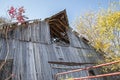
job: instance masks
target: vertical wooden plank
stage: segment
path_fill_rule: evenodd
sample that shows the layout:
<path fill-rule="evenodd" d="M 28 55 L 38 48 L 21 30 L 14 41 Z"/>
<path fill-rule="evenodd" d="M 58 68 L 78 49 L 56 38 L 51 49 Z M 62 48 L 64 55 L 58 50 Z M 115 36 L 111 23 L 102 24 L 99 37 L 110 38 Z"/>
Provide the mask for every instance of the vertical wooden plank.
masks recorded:
<path fill-rule="evenodd" d="M 22 52 L 22 66 L 21 64 L 22 68 L 21 74 L 22 76 L 22 80 L 28 80 L 27 77 L 27 70 L 30 69 L 26 66 L 28 66 L 28 59 L 27 61 L 28 57 L 27 54 L 28 56 L 28 47 L 26 42 L 21 42 Z"/>
<path fill-rule="evenodd" d="M 37 24 L 35 23 L 33 23 L 33 41 L 37 41 L 36 38 L 36 34 L 37 36 L 36 32 Z"/>
<path fill-rule="evenodd" d="M 69 47 L 62 47 L 62 49 L 64 56 L 65 60 L 63 61 L 68 62 L 72 62 L 70 52 Z"/>
<path fill-rule="evenodd" d="M 0 39 L 0 59 L 3 60 L 5 59 L 5 54 L 6 56 L 5 52 L 6 48 L 5 44 L 6 46 L 5 39 Z"/>
<path fill-rule="evenodd" d="M 35 24 L 33 22 L 31 25 L 31 41 L 36 41 L 36 37 L 35 32 L 36 34 L 35 28 Z"/>
<path fill-rule="evenodd" d="M 31 41 L 32 36 L 30 35 L 32 34 L 31 29 L 32 26 L 33 25 L 29 24 L 28 29 L 28 35 L 29 33 L 28 37 L 28 41 Z"/>
<path fill-rule="evenodd" d="M 24 39 L 25 32 L 23 31 L 25 31 L 23 26 L 21 24 L 20 28 L 21 26 L 20 31 L 21 29 L 20 33 L 21 31 L 21 40 L 25 40 Z"/>
<path fill-rule="evenodd" d="M 90 45 L 86 42 L 80 37 L 78 39 L 81 46 L 80 47 L 82 48 L 91 49 Z"/>
<path fill-rule="evenodd" d="M 78 55 L 77 57 L 77 52 L 76 48 L 70 47 L 69 47 L 71 58 L 72 62 L 80 62 Z"/>
<path fill-rule="evenodd" d="M 47 45 L 47 47 L 48 59 L 50 61 L 56 61 L 57 59 L 56 55 L 54 54 L 56 54 L 55 51 L 53 43 L 52 45 Z"/>
<path fill-rule="evenodd" d="M 41 42 L 41 34 L 42 36 L 41 31 L 41 20 L 38 24 L 40 25 L 38 25 L 39 27 L 39 34 L 38 32 L 39 36 L 39 42 Z"/>
<path fill-rule="evenodd" d="M 17 54 L 19 54 L 19 58 L 18 59 L 17 58 L 18 62 L 19 65 L 17 65 L 19 70 L 19 74 L 20 80 L 23 80 L 23 72 L 24 74 L 23 69 L 23 63 L 22 50 L 22 43 L 24 42 L 19 41 L 18 47 L 19 45 Z"/>
<path fill-rule="evenodd" d="M 50 43 L 50 32 L 48 23 L 44 21 L 41 21 L 41 33 L 40 31 L 41 39 L 40 37 L 41 41 L 41 42 L 46 43 Z"/>
<path fill-rule="evenodd" d="M 20 27 L 19 26 L 15 29 L 16 31 L 15 35 L 16 39 L 20 39 L 20 35 L 21 37 L 20 32 Z"/>
<path fill-rule="evenodd" d="M 40 57 L 41 61 L 42 73 L 42 79 L 45 80 L 52 80 L 51 71 L 50 66 L 48 62 L 47 53 L 45 45 L 40 44 L 42 45 L 38 46 L 40 47 L 39 51 L 40 49 Z"/>
<path fill-rule="evenodd" d="M 83 62 L 90 62 L 88 58 L 89 53 L 88 50 L 84 49 L 81 49 L 82 53 L 83 53 L 84 59 L 85 61 Z"/>
<path fill-rule="evenodd" d="M 82 49 L 77 49 L 78 51 L 78 55 L 81 63 L 82 62 L 86 62 L 84 57 L 86 57 L 82 54 L 84 53 L 80 50 Z"/>
<path fill-rule="evenodd" d="M 30 30 L 30 24 L 26 24 L 24 25 L 25 29 L 25 35 L 26 33 L 25 38 L 25 40 L 28 41 L 30 40 L 31 31 Z"/>
<path fill-rule="evenodd" d="M 13 45 L 12 47 L 13 41 L 13 39 L 8 39 L 8 47 L 9 45 L 8 52 L 8 58 L 6 59 L 13 59 L 13 54 L 15 54 L 11 51 L 13 51 Z"/>
<path fill-rule="evenodd" d="M 28 25 L 22 25 L 22 26 L 24 30 L 23 31 L 23 35 L 24 39 L 23 40 L 27 41 L 27 38 L 29 34 L 27 33 L 28 27 Z"/>
<path fill-rule="evenodd" d="M 36 22 L 36 27 L 35 25 L 36 29 L 36 41 L 39 42 L 39 34 L 40 36 L 39 31 L 40 26 L 39 28 L 39 22 Z"/>
<path fill-rule="evenodd" d="M 34 57 L 33 48 L 33 44 L 30 42 L 28 42 L 27 47 L 28 45 L 28 49 L 26 50 L 28 50 L 27 57 L 27 64 L 28 62 L 27 67 L 27 80 L 37 80 L 36 75 L 35 64 Z"/>
<path fill-rule="evenodd" d="M 34 46 L 33 47 L 35 60 L 35 64 L 36 72 L 37 80 L 42 80 L 42 73 L 41 62 L 40 55 L 42 54 L 39 54 L 39 46 L 40 44 L 33 43 L 35 44 L 33 44 Z"/>
<path fill-rule="evenodd" d="M 13 69 L 12 73 L 16 76 L 14 77 L 13 78 L 12 80 L 20 80 L 19 71 L 20 70 L 19 67 L 19 57 L 18 50 L 19 46 L 17 45 L 19 45 L 19 41 L 14 41 L 15 46 L 14 51 L 15 52 L 14 55 L 13 65 Z"/>
<path fill-rule="evenodd" d="M 80 47 L 80 44 L 78 39 L 72 31 L 73 30 L 68 30 L 67 33 L 70 41 L 70 45 L 74 47 Z"/>

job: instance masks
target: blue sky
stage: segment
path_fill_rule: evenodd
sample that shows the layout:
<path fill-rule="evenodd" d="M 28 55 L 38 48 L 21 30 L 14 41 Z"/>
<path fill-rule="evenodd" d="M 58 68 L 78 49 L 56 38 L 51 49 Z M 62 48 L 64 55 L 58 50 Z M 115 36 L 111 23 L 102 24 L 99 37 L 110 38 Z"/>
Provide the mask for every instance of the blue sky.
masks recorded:
<path fill-rule="evenodd" d="M 100 6 L 104 8 L 107 8 L 108 4 L 110 0 L 5 0 L 0 0 L 0 16 L 2 16 L 6 17 L 7 13 L 8 12 L 6 12 L 9 7 L 10 9 L 10 6 L 21 7 L 19 6 L 24 6 L 25 10 L 26 8 L 26 13 L 25 13 L 29 18 L 30 19 L 44 19 L 44 18 L 52 16 L 54 14 L 55 14 L 60 11 L 66 9 L 67 11 L 69 22 L 71 26 L 72 23 L 75 19 L 77 17 L 84 14 L 84 13 L 93 10 L 91 11 L 95 11 L 99 10 L 99 8 Z M 117 0 L 111 0 L 112 1 L 119 1 Z"/>

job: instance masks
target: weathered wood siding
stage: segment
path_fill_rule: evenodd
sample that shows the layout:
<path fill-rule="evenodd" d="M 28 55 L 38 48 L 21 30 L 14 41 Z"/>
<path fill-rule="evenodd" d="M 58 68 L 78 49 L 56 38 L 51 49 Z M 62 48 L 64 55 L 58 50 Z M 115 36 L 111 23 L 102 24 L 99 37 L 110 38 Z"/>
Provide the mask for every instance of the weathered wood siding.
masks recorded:
<path fill-rule="evenodd" d="M 11 79 L 14 80 L 54 80 L 54 75 L 59 72 L 67 71 L 73 69 L 81 68 L 85 68 L 87 66 L 92 66 L 92 64 L 86 65 L 77 65 L 71 66 L 56 64 L 48 63 L 49 61 L 58 62 L 65 62 L 84 63 L 94 63 L 98 60 L 100 59 L 100 55 L 96 53 L 96 51 L 91 47 L 80 39 L 75 36 L 71 31 L 68 31 L 68 33 L 70 41 L 70 46 L 61 46 L 54 44 L 50 44 L 50 35 L 49 26 L 46 21 L 42 21 L 38 23 L 37 23 L 28 24 L 28 26 L 19 26 L 15 29 L 14 30 L 9 32 L 9 36 L 8 40 L 9 46 L 9 54 L 7 59 L 13 59 L 13 63 L 12 74 L 14 74 L 16 76 Z M 4 60 L 6 55 L 6 42 L 3 36 L 1 34 L 0 43 L 0 60 Z M 67 75 L 59 76 L 59 78 L 74 77 L 82 77 L 88 75 L 88 72 L 86 71 L 81 71 L 83 72 L 72 73 Z M 101 78 L 100 80 L 102 80 Z M 97 71 L 96 72 L 97 74 Z"/>
<path fill-rule="evenodd" d="M 76 47 L 80 47 L 81 46 L 79 40 L 78 39 L 73 33 L 71 29 L 70 28 L 67 32 L 67 34 L 68 34 L 71 46 Z"/>
<path fill-rule="evenodd" d="M 40 22 L 32 23 L 28 23 L 23 25 L 17 26 L 16 24 L 17 27 L 13 30 L 8 33 L 9 38 L 14 39 L 26 41 L 38 42 L 45 43 L 49 44 L 50 42 L 50 34 L 49 25 L 44 21 L 38 21 Z"/>

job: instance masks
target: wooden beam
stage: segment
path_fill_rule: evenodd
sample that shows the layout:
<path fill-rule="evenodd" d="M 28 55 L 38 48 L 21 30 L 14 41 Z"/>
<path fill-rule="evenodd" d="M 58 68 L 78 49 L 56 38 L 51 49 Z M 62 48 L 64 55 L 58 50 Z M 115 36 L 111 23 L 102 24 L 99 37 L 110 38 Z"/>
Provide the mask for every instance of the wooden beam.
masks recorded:
<path fill-rule="evenodd" d="M 54 64 L 65 65 L 74 66 L 79 65 L 92 64 L 97 64 L 95 63 L 83 63 L 71 62 L 62 62 L 52 61 L 48 61 L 48 63 Z"/>
<path fill-rule="evenodd" d="M 62 27 L 58 27 L 60 26 L 56 23 L 52 22 L 48 24 L 53 25 L 60 29 L 62 32 L 65 32 L 64 28 L 63 30 Z"/>
<path fill-rule="evenodd" d="M 67 35 L 66 31 L 62 30 L 62 27 L 61 30 L 64 34 L 65 33 L 64 39 L 65 38 L 69 40 L 68 36 Z M 56 26 L 55 29 L 53 30 L 56 30 Z M 53 23 L 52 25 L 54 25 Z M 56 23 L 55 25 L 57 25 Z M 54 28 L 53 26 L 52 28 Z M 59 28 L 60 28 L 60 27 L 59 26 Z M 57 31 L 58 33 L 58 30 Z"/>
<path fill-rule="evenodd" d="M 61 35 L 56 33 L 56 31 L 51 30 L 51 33 L 57 36 L 58 37 L 60 37 L 63 41 L 68 42 L 68 40 L 67 40 L 63 37 L 61 37 Z"/>
<path fill-rule="evenodd" d="M 68 29 L 68 28 L 67 24 L 65 24 L 61 21 L 58 19 L 53 19 L 48 21 L 50 22 L 48 23 L 52 22 L 56 21 L 55 22 L 57 21 L 58 22 L 67 29 Z"/>
<path fill-rule="evenodd" d="M 70 41 L 59 33 L 61 32 L 59 32 L 53 28 L 51 27 L 52 34 L 53 32 L 57 37 L 61 37 L 60 38 L 65 40 L 65 41 L 69 42 Z"/>
<path fill-rule="evenodd" d="M 52 66 L 53 69 L 59 69 L 70 70 L 80 69 L 82 67 L 78 68 L 72 68 L 68 66 L 62 67 L 60 67 Z"/>

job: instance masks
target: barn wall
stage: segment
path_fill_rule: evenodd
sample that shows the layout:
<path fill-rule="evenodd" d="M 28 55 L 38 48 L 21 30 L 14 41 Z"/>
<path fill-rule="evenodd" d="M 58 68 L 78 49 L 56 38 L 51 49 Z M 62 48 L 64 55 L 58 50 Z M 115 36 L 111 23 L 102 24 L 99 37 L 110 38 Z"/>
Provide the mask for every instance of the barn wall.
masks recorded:
<path fill-rule="evenodd" d="M 88 54 L 92 51 L 92 49 L 88 50 L 83 49 L 79 48 L 69 47 L 62 46 L 58 46 L 54 44 L 42 44 L 38 42 L 31 42 L 15 40 L 13 39 L 14 40 L 9 40 L 10 47 L 8 59 L 13 59 L 13 72 L 11 72 L 17 76 L 12 79 L 15 80 L 40 80 L 38 79 L 47 80 L 53 80 L 55 74 L 59 72 L 67 71 L 72 69 L 83 68 L 88 65 L 83 65 L 79 66 L 75 65 L 76 66 L 70 66 L 64 65 L 52 64 L 48 63 L 48 61 L 63 62 L 74 62 L 79 63 L 92 62 L 89 60 L 93 59 L 88 57 L 90 56 L 84 56 Z M 80 73 L 75 73 L 67 75 L 67 76 L 72 77 L 74 77 L 85 76 L 89 74 L 86 72 L 78 72 Z M 61 53 L 58 54 L 56 47 L 59 47 Z M 5 51 L 2 55 L 1 53 L 1 59 L 5 59 L 2 56 L 6 57 L 4 56 Z M 65 79 L 66 75 L 62 76 L 60 77 Z M 60 58 L 63 58 L 63 60 L 60 60 Z M 6 40 L 2 40 L 0 41 L 4 41 Z M 3 49 L 2 49 L 2 50 L 6 51 Z M 60 68 L 60 69 L 57 68 L 61 67 Z M 65 68 L 66 66 L 66 69 L 63 69 Z M 61 68 L 62 66 L 63 68 Z"/>
<path fill-rule="evenodd" d="M 73 33 L 71 29 L 70 28 L 67 32 L 68 36 L 69 36 L 70 44 L 71 46 L 76 47 L 81 47 L 80 43 L 78 39 Z"/>
<path fill-rule="evenodd" d="M 64 64 L 48 63 L 51 62 L 63 62 L 86 63 L 95 63 L 98 59 L 99 61 L 100 57 L 92 47 L 85 43 L 80 39 L 75 36 L 71 31 L 68 31 L 68 33 L 70 41 L 70 45 L 68 46 L 62 46 L 54 44 L 50 44 L 50 37 L 49 26 L 46 22 L 42 21 L 38 23 L 34 23 L 27 25 L 29 26 L 19 26 L 15 29 L 14 30 L 9 32 L 8 44 L 9 44 L 9 53 L 7 58 L 8 60 L 11 59 L 13 60 L 13 64 L 12 73 L 16 76 L 11 79 L 14 80 L 54 80 L 54 75 L 59 72 L 67 71 L 73 69 L 83 68 L 87 66 L 91 66 L 93 64 L 85 65 L 77 65 L 69 66 Z M 4 60 L 7 52 L 6 43 L 6 42 L 3 36 L 1 36 L 0 43 L 0 60 Z M 89 75 L 88 74 L 87 70 L 82 72 L 72 73 L 67 75 L 59 76 L 59 78 L 73 77 L 77 77 Z M 102 80 L 101 78 L 100 80 Z"/>
<path fill-rule="evenodd" d="M 43 21 L 37 21 L 39 22 L 32 23 L 28 23 L 21 25 L 18 26 L 19 25 L 16 25 L 17 27 L 12 30 L 8 33 L 8 37 L 12 39 L 14 39 L 26 41 L 38 42 L 45 43 L 49 44 L 50 42 L 50 35 L 49 26 L 47 22 Z"/>

